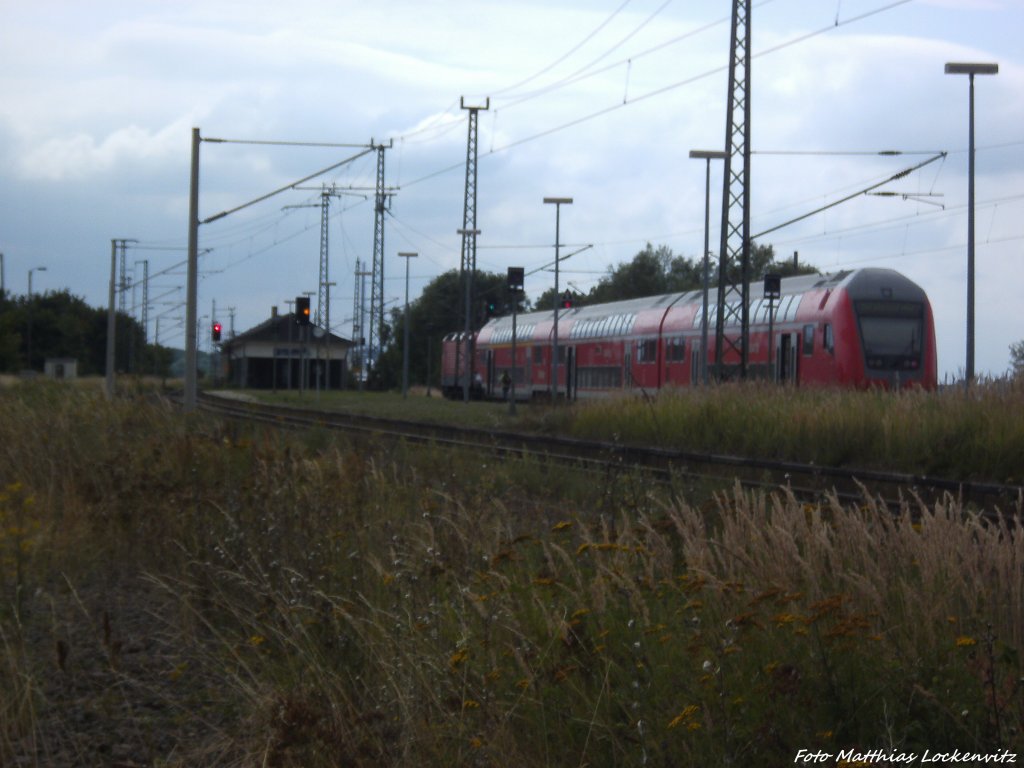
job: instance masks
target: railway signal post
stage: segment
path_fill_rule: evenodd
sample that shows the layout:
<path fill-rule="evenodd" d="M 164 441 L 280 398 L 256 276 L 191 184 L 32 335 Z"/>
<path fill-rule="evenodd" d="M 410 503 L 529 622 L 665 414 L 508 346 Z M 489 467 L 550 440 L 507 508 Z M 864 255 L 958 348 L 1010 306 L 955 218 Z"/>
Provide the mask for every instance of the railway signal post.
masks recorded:
<path fill-rule="evenodd" d="M 509 415 L 516 415 L 516 405 L 517 333 L 517 314 L 519 299 L 524 289 L 524 267 L 509 267 L 507 273 L 507 289 L 511 298 L 512 312 L 512 328 L 511 395 L 509 402 Z"/>
<path fill-rule="evenodd" d="M 769 300 L 768 317 L 768 374 L 773 384 L 776 380 L 776 364 L 774 356 L 774 302 L 781 297 L 781 275 L 777 273 L 769 273 L 764 275 L 764 283 L 763 294 Z"/>

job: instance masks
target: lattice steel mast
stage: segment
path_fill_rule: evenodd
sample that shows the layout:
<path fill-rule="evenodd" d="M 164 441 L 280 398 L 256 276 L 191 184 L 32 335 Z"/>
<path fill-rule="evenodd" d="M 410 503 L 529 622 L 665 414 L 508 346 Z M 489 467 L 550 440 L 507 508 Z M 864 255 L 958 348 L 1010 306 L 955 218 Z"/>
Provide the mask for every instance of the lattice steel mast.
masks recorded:
<path fill-rule="evenodd" d="M 474 371 L 474 358 L 471 334 L 472 326 L 472 299 L 476 266 L 476 238 L 480 231 L 476 227 L 477 193 L 478 123 L 478 111 L 489 109 L 489 97 L 483 107 L 465 105 L 464 97 L 460 101 L 460 107 L 469 111 L 463 225 L 459 232 L 462 236 L 460 271 L 460 275 L 464 293 L 464 346 L 457 347 L 456 371 L 459 370 L 459 356 L 464 354 L 466 374 L 463 383 L 464 402 L 469 402 L 470 386 Z"/>
<path fill-rule="evenodd" d="M 728 99 L 725 144 L 727 156 L 724 165 L 720 259 L 718 281 L 715 357 L 716 378 L 720 381 L 735 378 L 745 378 L 747 374 L 749 345 L 750 221 L 749 211 L 750 197 L 751 77 L 751 0 L 733 0 Z M 739 265 L 739 282 L 732 268 Z"/>
<path fill-rule="evenodd" d="M 122 314 L 126 313 L 127 290 L 130 286 L 130 282 L 127 276 L 126 268 L 127 252 L 127 240 L 118 240 L 120 247 L 119 293 L 120 291 L 118 311 Z"/>
<path fill-rule="evenodd" d="M 384 278 L 384 224 L 389 198 L 384 186 L 385 172 L 384 150 L 392 146 L 394 141 L 389 141 L 388 145 L 374 145 L 378 152 L 376 180 L 375 203 L 374 245 L 371 270 L 370 315 L 367 354 L 364 360 L 364 367 L 374 366 L 381 351 L 384 314 L 383 282 Z"/>
<path fill-rule="evenodd" d="M 329 204 L 333 190 L 329 190 L 325 184 L 321 193 L 321 229 L 319 267 L 318 300 L 314 320 L 315 327 L 323 328 L 327 314 L 328 289 L 327 284 L 329 280 Z"/>
<path fill-rule="evenodd" d="M 370 272 L 363 269 L 364 263 L 357 258 L 355 264 L 355 289 L 353 323 L 353 340 L 357 346 L 357 358 L 359 365 L 358 390 L 364 389 L 365 371 L 365 345 L 364 326 L 365 304 L 365 277 L 370 276 Z"/>

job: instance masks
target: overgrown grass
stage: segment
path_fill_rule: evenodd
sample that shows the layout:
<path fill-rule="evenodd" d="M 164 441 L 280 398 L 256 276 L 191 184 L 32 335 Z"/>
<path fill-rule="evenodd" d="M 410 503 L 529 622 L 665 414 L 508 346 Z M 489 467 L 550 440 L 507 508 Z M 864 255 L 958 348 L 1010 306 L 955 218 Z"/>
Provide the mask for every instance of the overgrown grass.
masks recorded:
<path fill-rule="evenodd" d="M 395 393 L 343 392 L 324 393 L 319 400 L 314 393 L 251 393 L 263 401 L 492 429 L 522 430 L 690 450 L 812 462 L 824 465 L 890 469 L 955 479 L 1024 484 L 1024 382 L 1008 380 L 978 384 L 968 394 L 960 387 L 935 392 L 911 391 L 896 392 L 776 387 L 755 383 L 708 388 L 667 389 L 649 396 L 636 392 L 620 397 L 579 402 L 565 408 L 538 403 L 520 404 L 514 417 L 505 403 L 448 401 L 416 390 L 406 399 Z"/>
<path fill-rule="evenodd" d="M 691 390 L 666 390 L 654 398 L 632 397 L 587 403 L 569 413 L 567 429 L 578 436 L 604 438 L 714 452 L 802 461 L 837 466 L 880 467 L 953 478 L 1012 483 L 1024 483 L 1024 382 L 1005 381 L 976 386 L 968 395 L 960 388 L 937 392 L 909 391 L 894 393 L 880 390 L 864 392 L 829 389 L 793 389 L 754 384 Z"/>
<path fill-rule="evenodd" d="M 22 514 L 18 532 L 0 531 L 4 570 L 0 678 L 0 765 L 32 753 L 31 742 L 54 737 L 41 729 L 43 661 L 22 644 L 26 621 L 46 621 L 31 603 L 18 609 L 18 594 L 41 596 L 111 567 L 138 574 L 176 600 L 175 632 L 196 657 L 191 669 L 217 670 L 224 710 L 234 724 L 167 764 L 243 765 L 790 765 L 798 749 L 970 750 L 1023 749 L 1024 544 L 1014 524 L 986 525 L 949 500 L 933 509 L 908 508 L 897 519 L 867 500 L 857 508 L 804 506 L 785 494 L 765 497 L 730 489 L 700 509 L 685 499 L 670 500 L 637 477 L 581 477 L 536 465 L 408 447 L 245 430 L 142 400 L 105 404 L 98 396 L 42 386 L 0 392 L 0 463 L 5 521 Z M 14 551 L 23 551 L 20 572 L 10 568 Z"/>
<path fill-rule="evenodd" d="M 243 394 L 264 403 L 306 408 L 319 408 L 330 411 L 342 411 L 355 414 L 484 428 L 513 428 L 522 423 L 522 413 L 519 418 L 510 417 L 508 404 L 493 401 L 473 400 L 468 405 L 460 400 L 445 399 L 436 388 L 428 398 L 424 387 L 413 387 L 405 399 L 398 392 L 348 391 L 335 391 L 319 393 L 312 391 L 301 393 L 295 390 L 271 392 L 264 390 L 246 390 Z"/>

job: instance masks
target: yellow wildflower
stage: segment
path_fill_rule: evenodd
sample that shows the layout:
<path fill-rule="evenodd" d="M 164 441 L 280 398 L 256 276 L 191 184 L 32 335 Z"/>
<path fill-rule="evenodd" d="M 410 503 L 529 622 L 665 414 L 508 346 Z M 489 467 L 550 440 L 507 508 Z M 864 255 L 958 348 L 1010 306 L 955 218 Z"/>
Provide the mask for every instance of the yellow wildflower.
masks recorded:
<path fill-rule="evenodd" d="M 678 726 L 687 722 L 699 712 L 700 708 L 698 705 L 688 705 L 675 717 L 668 723 L 668 728 L 673 729 Z"/>

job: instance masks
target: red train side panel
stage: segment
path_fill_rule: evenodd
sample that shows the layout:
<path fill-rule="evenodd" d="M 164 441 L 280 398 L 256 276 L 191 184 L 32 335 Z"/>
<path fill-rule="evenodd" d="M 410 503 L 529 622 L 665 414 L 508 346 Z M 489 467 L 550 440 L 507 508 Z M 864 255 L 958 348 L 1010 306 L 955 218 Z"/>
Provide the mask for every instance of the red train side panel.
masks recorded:
<path fill-rule="evenodd" d="M 893 270 L 866 269 L 823 276 L 801 276 L 782 280 L 782 296 L 771 303 L 761 295 L 761 286 L 750 285 L 748 376 L 808 386 L 885 387 L 920 387 L 931 389 L 938 384 L 933 312 L 923 289 Z M 718 307 L 709 307 L 709 342 L 704 350 L 701 292 L 693 291 L 559 311 L 558 321 L 559 352 L 556 397 L 583 398 L 630 390 L 655 391 L 667 386 L 690 386 L 702 382 L 705 364 L 714 377 L 714 322 Z M 500 378 L 506 370 L 513 379 L 516 398 L 551 397 L 553 313 L 537 312 L 517 316 L 515 361 L 512 357 L 512 318 L 495 318 L 476 337 L 474 364 L 483 395 L 501 395 Z M 442 384 L 446 392 L 459 392 L 465 371 L 462 334 L 450 334 L 443 343 Z M 726 328 L 726 334 L 737 335 L 739 328 Z"/>

